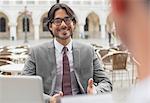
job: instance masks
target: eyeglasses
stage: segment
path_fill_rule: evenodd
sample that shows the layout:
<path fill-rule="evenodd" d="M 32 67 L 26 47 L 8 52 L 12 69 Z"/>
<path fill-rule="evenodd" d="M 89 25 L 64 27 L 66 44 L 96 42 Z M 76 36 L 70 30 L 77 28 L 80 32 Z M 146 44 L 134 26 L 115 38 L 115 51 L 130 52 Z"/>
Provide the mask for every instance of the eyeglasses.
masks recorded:
<path fill-rule="evenodd" d="M 53 22 L 56 26 L 60 26 L 62 22 L 63 21 L 64 21 L 66 25 L 70 25 L 71 21 L 72 23 L 73 17 L 65 17 L 63 18 L 56 18 L 51 21 L 52 24 Z"/>

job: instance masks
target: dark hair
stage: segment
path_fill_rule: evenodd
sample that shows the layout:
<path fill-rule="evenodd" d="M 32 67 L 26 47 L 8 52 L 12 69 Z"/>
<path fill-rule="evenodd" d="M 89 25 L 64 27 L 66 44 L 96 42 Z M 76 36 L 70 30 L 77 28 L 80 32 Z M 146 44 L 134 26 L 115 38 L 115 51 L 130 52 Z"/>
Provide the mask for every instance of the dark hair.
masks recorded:
<path fill-rule="evenodd" d="M 57 3 L 53 5 L 50 9 L 48 13 L 48 17 L 46 18 L 48 18 L 47 25 L 48 29 L 51 33 L 54 38 L 54 36 L 52 32 L 49 28 L 49 24 L 51 24 L 53 19 L 54 19 L 55 13 L 57 10 L 61 9 L 65 10 L 68 15 L 73 18 L 73 21 L 75 25 L 77 21 L 76 18 L 74 11 L 68 6 L 65 4 L 61 3 Z"/>

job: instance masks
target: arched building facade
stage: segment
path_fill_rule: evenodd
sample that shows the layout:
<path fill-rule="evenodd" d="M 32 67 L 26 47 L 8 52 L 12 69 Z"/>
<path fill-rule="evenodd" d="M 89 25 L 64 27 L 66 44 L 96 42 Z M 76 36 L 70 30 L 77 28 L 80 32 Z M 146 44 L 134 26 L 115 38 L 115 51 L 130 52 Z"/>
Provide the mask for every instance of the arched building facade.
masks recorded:
<path fill-rule="evenodd" d="M 50 38 L 52 37 L 48 30 L 46 26 L 47 14 L 47 13 L 49 9 L 55 2 L 54 0 L 24 0 L 26 1 L 18 0 L 1 0 L 0 3 L 0 38 L 5 39 L 16 40 L 20 40 L 24 39 L 25 35 L 27 35 L 28 39 L 35 40 L 37 40 L 45 38 Z M 77 25 L 75 33 L 74 38 L 105 38 L 107 34 L 108 27 L 111 28 L 113 27 L 112 24 L 109 19 L 113 19 L 110 17 L 110 9 L 109 0 L 61 0 L 59 1 L 68 5 L 73 9 L 76 14 L 78 22 Z"/>

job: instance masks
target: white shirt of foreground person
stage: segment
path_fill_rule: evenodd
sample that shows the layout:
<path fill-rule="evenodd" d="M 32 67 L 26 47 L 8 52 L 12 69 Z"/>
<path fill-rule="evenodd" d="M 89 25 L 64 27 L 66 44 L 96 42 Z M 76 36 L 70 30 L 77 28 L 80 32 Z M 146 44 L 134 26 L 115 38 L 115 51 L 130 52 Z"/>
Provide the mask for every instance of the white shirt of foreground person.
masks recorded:
<path fill-rule="evenodd" d="M 62 97 L 60 101 L 62 101 L 59 103 L 115 103 L 113 99 L 113 97 L 111 93 L 107 93 L 109 94 L 95 95 L 82 95 L 70 96 Z"/>
<path fill-rule="evenodd" d="M 131 91 L 131 94 L 129 95 L 127 103 L 150 103 L 150 75 L 148 78 L 140 82 L 134 87 L 133 88 Z"/>

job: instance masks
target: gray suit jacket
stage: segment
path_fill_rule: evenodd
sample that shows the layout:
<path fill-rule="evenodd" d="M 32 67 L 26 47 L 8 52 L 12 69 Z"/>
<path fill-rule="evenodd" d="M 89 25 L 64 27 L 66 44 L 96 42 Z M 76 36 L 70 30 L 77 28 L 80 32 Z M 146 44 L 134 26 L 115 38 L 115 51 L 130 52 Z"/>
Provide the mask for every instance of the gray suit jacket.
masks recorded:
<path fill-rule="evenodd" d="M 102 62 L 98 59 L 93 48 L 91 46 L 73 41 L 73 62 L 75 75 L 80 88 L 82 94 L 85 94 L 87 91 L 87 86 L 88 80 L 89 78 L 93 78 L 97 93 L 101 93 L 108 92 L 112 91 L 112 86 L 110 81 L 107 77 L 104 71 Z M 23 73 L 21 74 L 28 75 L 38 75 L 42 77 L 43 81 L 45 100 L 49 100 L 49 95 L 51 95 L 53 94 L 56 81 L 56 66 L 55 49 L 53 41 L 49 41 L 51 42 L 45 43 L 43 44 L 35 47 L 30 50 L 29 56 L 25 64 Z"/>

